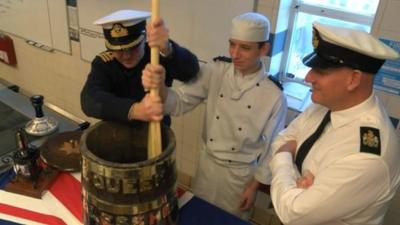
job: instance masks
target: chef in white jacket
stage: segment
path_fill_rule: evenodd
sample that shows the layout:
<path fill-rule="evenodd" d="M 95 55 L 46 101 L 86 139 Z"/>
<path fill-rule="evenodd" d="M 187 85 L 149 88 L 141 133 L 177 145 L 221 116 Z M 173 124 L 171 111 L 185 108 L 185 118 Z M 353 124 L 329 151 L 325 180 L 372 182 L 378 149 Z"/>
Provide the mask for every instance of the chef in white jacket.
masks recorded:
<path fill-rule="evenodd" d="M 382 66 L 386 59 L 395 59 L 399 57 L 398 53 L 368 33 L 356 30 L 313 23 L 313 41 L 314 51 L 303 59 L 303 63 L 311 68 L 305 79 L 312 87 L 312 104 L 301 114 L 274 140 L 272 149 L 275 154 L 270 164 L 273 176 L 271 187 L 271 196 L 276 212 L 283 223 L 287 225 L 379 225 L 383 223 L 384 216 L 393 197 L 400 183 L 400 148 L 399 139 L 384 108 L 373 90 L 374 76 Z"/>
<path fill-rule="evenodd" d="M 271 177 L 267 162 L 270 158 L 270 146 L 273 138 L 283 128 L 287 110 L 287 105 L 283 92 L 268 74 L 261 57 L 266 56 L 270 48 L 268 41 L 270 25 L 266 17 L 257 13 L 246 13 L 235 17 L 232 21 L 231 35 L 229 41 L 229 50 L 231 58 L 223 57 L 216 57 L 213 62 L 202 65 L 197 79 L 187 84 L 167 90 L 164 86 L 160 86 L 160 92 L 164 99 L 164 113 L 177 116 L 189 111 L 201 103 L 206 103 L 205 117 L 202 135 L 202 147 L 197 171 L 193 185 L 193 190 L 195 195 L 243 219 L 248 219 L 253 205 L 258 187 L 260 183 L 269 184 Z M 145 88 L 158 88 L 163 76 L 162 68 L 148 65 L 143 73 L 142 80 Z"/>

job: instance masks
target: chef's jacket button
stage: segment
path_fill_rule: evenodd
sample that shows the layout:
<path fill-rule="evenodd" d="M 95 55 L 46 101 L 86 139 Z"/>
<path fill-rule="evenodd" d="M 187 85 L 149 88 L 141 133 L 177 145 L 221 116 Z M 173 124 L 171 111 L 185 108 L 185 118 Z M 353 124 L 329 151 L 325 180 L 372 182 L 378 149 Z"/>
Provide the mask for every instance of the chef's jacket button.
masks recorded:
<path fill-rule="evenodd" d="M 256 86 L 260 86 L 259 82 L 258 84 L 257 82 Z"/>
<path fill-rule="evenodd" d="M 216 116 L 217 121 L 219 118 L 219 116 Z"/>
<path fill-rule="evenodd" d="M 230 149 L 233 151 L 236 149 L 233 147 Z"/>
<path fill-rule="evenodd" d="M 240 127 L 237 129 L 240 131 L 242 131 L 242 128 Z"/>
<path fill-rule="evenodd" d="M 220 97 L 223 98 L 223 94 L 220 94 Z"/>
<path fill-rule="evenodd" d="M 209 139 L 212 143 L 213 139 L 212 138 Z"/>
<path fill-rule="evenodd" d="M 246 107 L 250 109 L 251 107 L 251 105 L 249 105 Z"/>
<path fill-rule="evenodd" d="M 227 161 L 230 163 L 233 161 L 229 160 Z"/>

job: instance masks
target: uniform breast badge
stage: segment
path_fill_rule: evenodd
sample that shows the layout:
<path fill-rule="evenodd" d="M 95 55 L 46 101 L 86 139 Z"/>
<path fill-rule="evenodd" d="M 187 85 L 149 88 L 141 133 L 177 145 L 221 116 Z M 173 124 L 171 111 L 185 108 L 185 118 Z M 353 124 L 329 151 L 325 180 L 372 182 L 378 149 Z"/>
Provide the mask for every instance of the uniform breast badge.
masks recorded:
<path fill-rule="evenodd" d="M 360 127 L 360 137 L 361 141 L 360 146 L 360 151 L 375 154 L 380 155 L 380 134 L 378 129 L 370 127 Z"/>

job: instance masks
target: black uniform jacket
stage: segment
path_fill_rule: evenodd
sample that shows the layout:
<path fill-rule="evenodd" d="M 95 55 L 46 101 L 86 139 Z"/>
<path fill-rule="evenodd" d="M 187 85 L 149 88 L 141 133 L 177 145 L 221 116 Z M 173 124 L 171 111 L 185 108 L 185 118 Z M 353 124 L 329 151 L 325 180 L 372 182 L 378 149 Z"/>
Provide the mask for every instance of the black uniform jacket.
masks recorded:
<path fill-rule="evenodd" d="M 150 60 L 150 49 L 146 44 L 144 56 L 137 66 L 131 69 L 127 69 L 108 53 L 99 54 L 92 62 L 92 66 L 86 82 L 81 92 L 81 106 L 84 113 L 88 116 L 104 120 L 119 121 L 128 121 L 128 113 L 131 106 L 134 102 L 140 102 L 145 94 L 141 79 L 142 71 L 146 65 Z M 199 64 L 196 56 L 186 49 L 172 41 L 173 54 L 165 58 L 160 55 L 160 63 L 166 70 L 166 77 L 165 82 L 167 86 L 171 86 L 173 79 L 176 79 L 185 82 L 190 80 L 195 77 L 199 70 Z M 165 117 L 164 121 L 168 126 L 170 122 L 169 117 Z"/>

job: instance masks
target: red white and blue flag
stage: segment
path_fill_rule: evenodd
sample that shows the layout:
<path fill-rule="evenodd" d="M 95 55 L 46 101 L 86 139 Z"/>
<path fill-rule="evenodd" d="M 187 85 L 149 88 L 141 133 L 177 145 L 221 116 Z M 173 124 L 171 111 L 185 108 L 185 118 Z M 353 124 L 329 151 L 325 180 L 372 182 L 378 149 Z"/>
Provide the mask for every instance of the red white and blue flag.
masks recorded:
<path fill-rule="evenodd" d="M 82 224 L 82 213 L 81 194 L 80 173 L 75 173 L 71 174 L 67 173 L 60 173 L 49 189 L 42 197 L 42 199 L 38 199 L 0 190 L 0 219 L 6 221 L 12 221 L 16 223 L 34 225 L 44 224 L 53 225 L 77 225 Z"/>
<path fill-rule="evenodd" d="M 42 199 L 38 199 L 0 190 L 0 224 L 4 221 L 10 221 L 10 223 L 36 225 L 78 225 L 82 224 L 83 210 L 81 200 L 81 192 L 80 173 L 71 173 L 62 172 L 58 176 L 49 189 L 42 197 Z M 178 206 L 181 207 L 187 203 L 193 196 L 193 194 L 182 189 L 178 188 L 177 192 L 178 198 Z"/>

